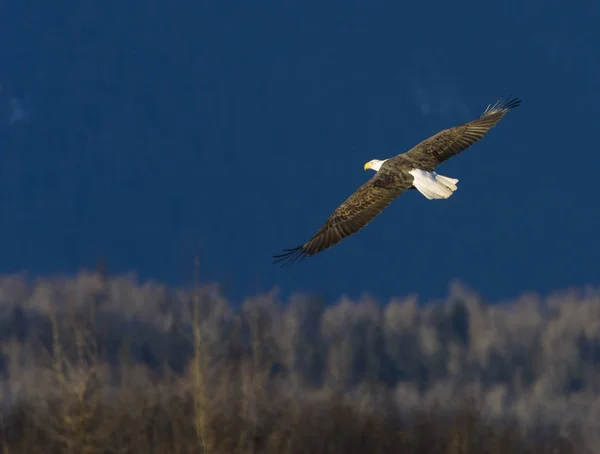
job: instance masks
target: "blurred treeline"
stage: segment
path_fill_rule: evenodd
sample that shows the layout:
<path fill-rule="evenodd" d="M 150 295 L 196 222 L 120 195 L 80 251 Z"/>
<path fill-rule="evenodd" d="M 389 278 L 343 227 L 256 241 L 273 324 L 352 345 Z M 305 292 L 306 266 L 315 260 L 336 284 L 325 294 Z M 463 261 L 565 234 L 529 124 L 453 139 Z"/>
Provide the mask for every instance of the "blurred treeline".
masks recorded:
<path fill-rule="evenodd" d="M 366 296 L 357 301 L 326 302 L 300 293 L 282 302 L 276 292 L 250 297 L 239 307 L 233 307 L 214 284 L 178 289 L 150 282 L 139 283 L 134 274 L 108 277 L 100 273 L 83 271 L 76 276 L 29 280 L 24 274 L 0 277 L 0 360 L 1 382 L 0 445 L 3 452 L 140 453 L 251 453 L 465 453 L 586 452 L 583 445 L 600 449 L 598 429 L 600 422 L 600 293 L 594 290 L 568 292 L 545 298 L 529 294 L 512 301 L 489 304 L 460 284 L 452 284 L 447 300 L 423 304 L 413 296 L 381 303 Z"/>

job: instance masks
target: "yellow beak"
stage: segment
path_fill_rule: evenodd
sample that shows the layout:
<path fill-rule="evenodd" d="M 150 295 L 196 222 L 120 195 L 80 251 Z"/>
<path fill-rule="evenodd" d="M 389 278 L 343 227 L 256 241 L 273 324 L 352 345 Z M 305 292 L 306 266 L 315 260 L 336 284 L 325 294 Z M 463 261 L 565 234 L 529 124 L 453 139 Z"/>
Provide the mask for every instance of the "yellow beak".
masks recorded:
<path fill-rule="evenodd" d="M 371 164 L 372 163 L 369 162 L 365 163 L 364 168 L 364 170 L 370 169 L 371 168 Z"/>

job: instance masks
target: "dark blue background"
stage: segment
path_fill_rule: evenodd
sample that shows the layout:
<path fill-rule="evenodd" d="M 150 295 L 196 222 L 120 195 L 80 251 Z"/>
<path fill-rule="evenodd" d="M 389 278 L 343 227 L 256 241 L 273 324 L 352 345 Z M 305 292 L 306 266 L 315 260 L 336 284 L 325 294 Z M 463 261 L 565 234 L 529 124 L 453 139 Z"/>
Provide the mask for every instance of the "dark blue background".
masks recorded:
<path fill-rule="evenodd" d="M 193 254 L 200 253 L 202 279 L 223 281 L 234 299 L 278 285 L 285 291 L 306 290 L 333 298 L 369 292 L 381 298 L 415 292 L 425 297 L 443 296 L 451 279 L 460 278 L 492 300 L 531 289 L 543 292 L 563 287 L 598 283 L 600 210 L 598 206 L 600 150 L 596 139 L 600 117 L 600 3 L 590 1 L 567 5 L 558 1 L 373 2 L 191 1 L 45 1 L 1 2 L 0 8 L 0 273 L 28 269 L 34 274 L 76 271 L 81 266 L 93 266 L 99 255 L 106 257 L 113 272 L 136 269 L 142 278 L 154 278 L 174 284 L 188 282 Z M 438 168 L 441 174 L 460 179 L 459 189 L 449 200 L 429 201 L 416 192 L 404 194 L 366 229 L 329 250 L 285 271 L 271 265 L 271 254 L 305 242 L 344 199 L 373 174 L 362 171 L 365 161 L 399 154 L 439 130 L 472 119 L 489 104 L 510 93 L 524 100 L 480 143 Z"/>

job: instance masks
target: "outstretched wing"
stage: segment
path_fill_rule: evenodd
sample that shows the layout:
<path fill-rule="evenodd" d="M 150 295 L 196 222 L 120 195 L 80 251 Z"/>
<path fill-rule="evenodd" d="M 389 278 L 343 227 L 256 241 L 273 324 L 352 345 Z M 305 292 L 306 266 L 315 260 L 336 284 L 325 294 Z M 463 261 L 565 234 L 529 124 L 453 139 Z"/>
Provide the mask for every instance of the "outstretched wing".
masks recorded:
<path fill-rule="evenodd" d="M 518 98 L 510 99 L 510 97 L 506 100 L 501 99 L 492 106 L 488 106 L 480 117 L 472 121 L 442 131 L 420 143 L 404 154 L 399 155 L 414 163 L 415 167 L 425 170 L 433 170 L 435 166 L 455 155 L 460 153 L 485 136 L 487 132 L 499 122 L 510 109 L 518 106 L 521 102 Z"/>
<path fill-rule="evenodd" d="M 382 168 L 378 173 L 365 183 L 341 205 L 337 209 L 309 241 L 303 245 L 290 249 L 285 249 L 282 254 L 276 255 L 273 263 L 284 262 L 282 266 L 290 265 L 299 258 L 303 259 L 306 255 L 311 256 L 336 244 L 343 239 L 361 230 L 388 206 L 392 200 L 411 187 L 413 178 L 409 173 L 399 172 Z"/>

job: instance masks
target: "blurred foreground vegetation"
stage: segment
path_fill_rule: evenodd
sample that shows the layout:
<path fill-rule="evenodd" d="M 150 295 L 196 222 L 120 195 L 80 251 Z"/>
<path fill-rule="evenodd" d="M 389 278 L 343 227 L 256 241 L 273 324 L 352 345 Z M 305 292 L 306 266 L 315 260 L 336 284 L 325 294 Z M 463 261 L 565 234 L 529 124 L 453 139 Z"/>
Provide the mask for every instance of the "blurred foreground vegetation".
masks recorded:
<path fill-rule="evenodd" d="M 282 303 L 275 292 L 247 299 L 239 309 L 232 306 L 215 285 L 179 290 L 153 283 L 139 284 L 134 275 L 107 277 L 98 273 L 82 272 L 76 276 L 29 280 L 23 275 L 0 277 L 0 369 L 1 373 L 0 444 L 3 453 L 508 453 L 597 453 L 600 406 L 598 372 L 600 365 L 600 297 L 593 289 L 544 298 L 528 294 L 513 302 L 490 305 L 461 285 L 453 285 L 448 300 L 422 305 L 413 297 L 381 304 L 366 296 L 356 303 L 344 298 L 333 304 L 299 294 Z"/>

